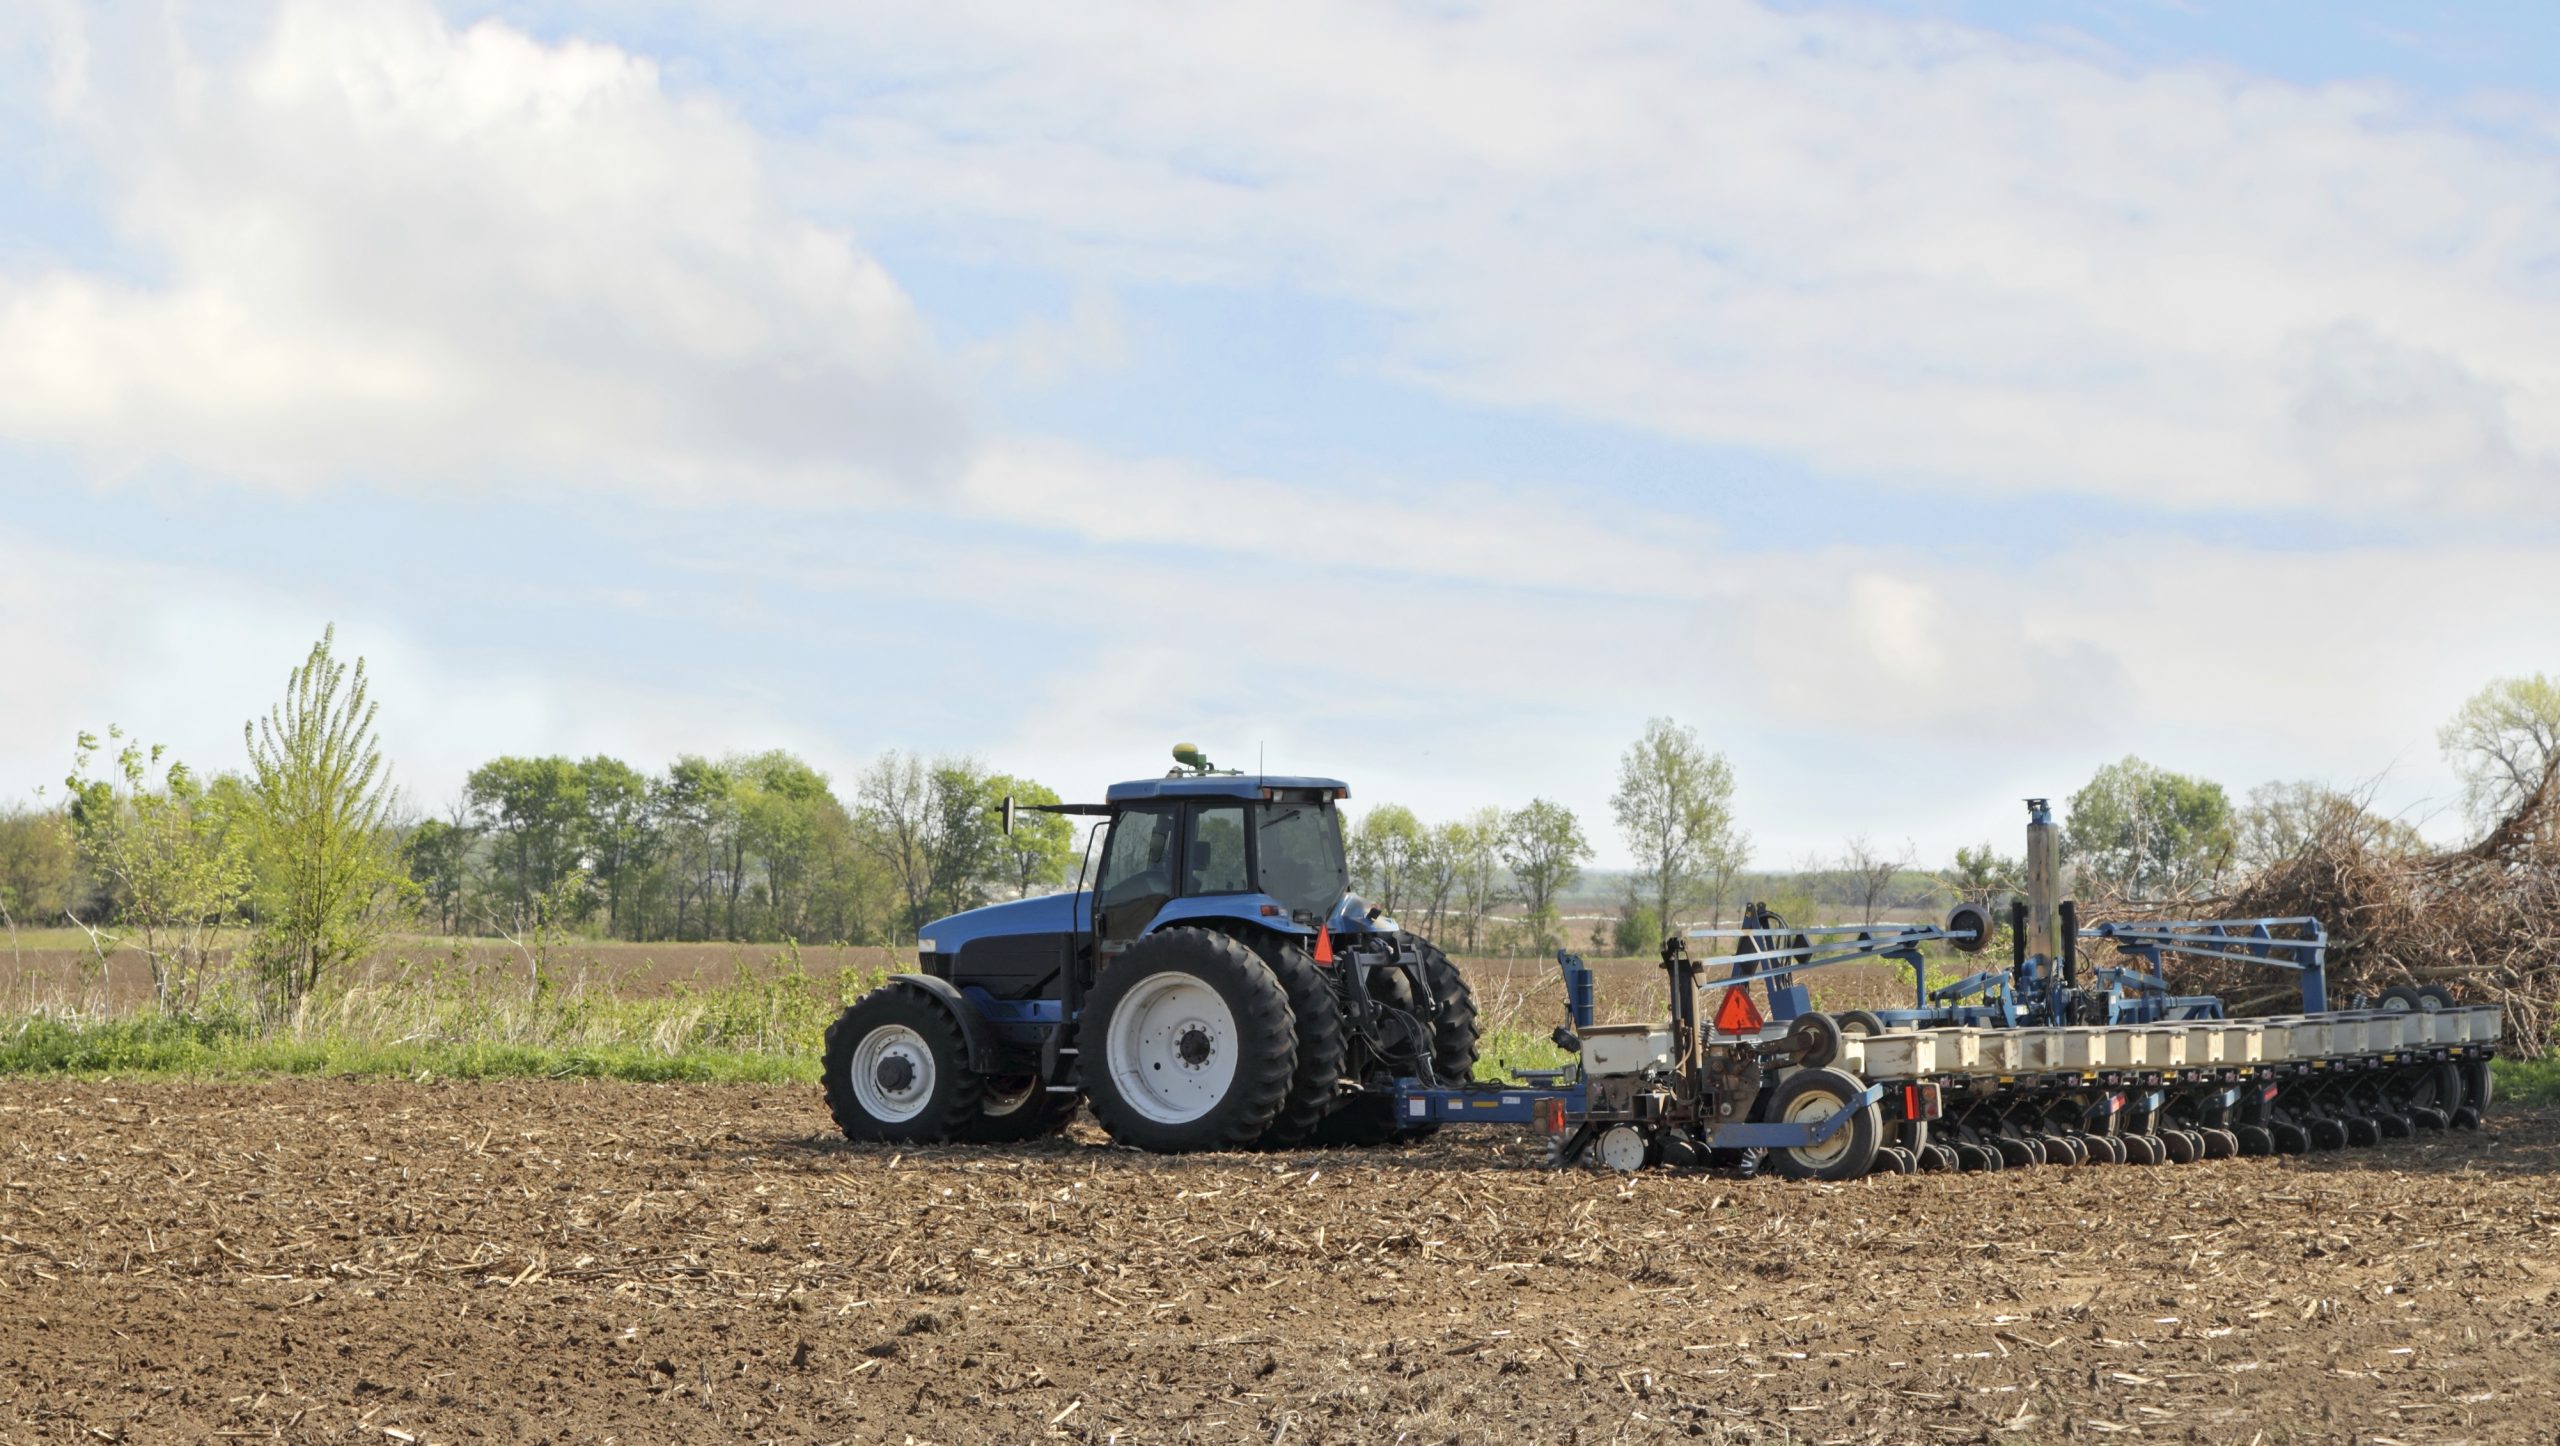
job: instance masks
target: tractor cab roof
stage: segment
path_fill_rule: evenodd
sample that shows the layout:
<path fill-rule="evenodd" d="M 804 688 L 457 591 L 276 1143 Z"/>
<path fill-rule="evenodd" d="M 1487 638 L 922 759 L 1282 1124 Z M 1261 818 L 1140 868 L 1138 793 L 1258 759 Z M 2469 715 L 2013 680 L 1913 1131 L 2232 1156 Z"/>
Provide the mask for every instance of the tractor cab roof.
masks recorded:
<path fill-rule="evenodd" d="M 1196 775 L 1185 774 L 1113 784 L 1105 795 L 1110 804 L 1166 798 L 1229 797 L 1250 800 L 1263 799 L 1266 790 L 1319 791 L 1330 797 L 1348 797 L 1348 786 L 1336 779 L 1302 776 L 1219 774 Z"/>

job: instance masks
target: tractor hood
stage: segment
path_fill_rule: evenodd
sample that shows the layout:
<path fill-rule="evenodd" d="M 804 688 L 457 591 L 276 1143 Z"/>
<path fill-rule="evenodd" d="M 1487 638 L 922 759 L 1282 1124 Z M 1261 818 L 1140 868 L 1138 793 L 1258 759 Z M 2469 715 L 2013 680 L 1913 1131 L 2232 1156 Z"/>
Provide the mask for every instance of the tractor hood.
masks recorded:
<path fill-rule="evenodd" d="M 1333 933 L 1394 932 L 1400 928 L 1395 919 L 1382 913 L 1374 922 L 1367 917 L 1371 906 L 1356 894 L 1346 894 L 1326 920 L 1326 925 Z"/>
<path fill-rule="evenodd" d="M 928 924 L 919 934 L 919 953 L 956 954 L 968 943 L 985 937 L 1078 933 L 1089 915 L 1089 893 L 1069 893 L 1004 902 L 950 915 Z"/>

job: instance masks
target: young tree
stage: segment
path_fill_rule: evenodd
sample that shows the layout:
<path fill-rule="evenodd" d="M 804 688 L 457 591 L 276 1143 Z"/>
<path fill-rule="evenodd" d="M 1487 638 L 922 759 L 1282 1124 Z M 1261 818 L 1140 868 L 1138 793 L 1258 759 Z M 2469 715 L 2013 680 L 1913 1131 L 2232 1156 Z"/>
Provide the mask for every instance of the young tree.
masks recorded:
<path fill-rule="evenodd" d="M 2487 829 L 2508 813 L 2539 785 L 2560 755 L 2560 679 L 2538 674 L 2496 680 L 2468 699 L 2437 735 L 2443 752 L 2465 784 L 2465 806 L 2476 825 Z"/>
<path fill-rule="evenodd" d="M 1003 885 L 1017 897 L 1029 897 L 1035 889 L 1053 888 L 1066 882 L 1069 866 L 1074 862 L 1076 835 L 1073 820 L 1063 815 L 1028 811 L 1032 805 L 1055 805 L 1062 801 L 1054 791 L 1032 780 L 1000 774 L 988 780 L 986 789 L 997 798 L 1012 797 L 1018 805 L 1012 834 L 1002 842 Z"/>
<path fill-rule="evenodd" d="M 124 742 L 114 756 L 116 778 L 87 778 L 89 764 L 101 745 L 97 736 L 82 732 L 69 779 L 70 815 L 82 856 L 106 884 L 116 923 L 140 935 L 140 947 L 150 971 L 155 1004 L 166 1014 L 192 1009 L 205 985 L 219 932 L 244 899 L 251 878 L 240 835 L 182 763 L 160 764 L 165 749 Z M 121 729 L 110 728 L 107 741 L 123 742 Z"/>
<path fill-rule="evenodd" d="M 1424 829 L 1410 809 L 1394 804 L 1382 804 L 1368 811 L 1354 828 L 1345 848 L 1354 884 L 1366 900 L 1394 917 L 1405 900 L 1407 879 L 1424 847 Z"/>
<path fill-rule="evenodd" d="M 1693 730 L 1656 717 L 1622 757 L 1612 811 L 1636 861 L 1636 871 L 1659 927 L 1677 928 L 1682 917 L 1706 902 L 1718 876 L 1728 879 L 1741 864 L 1731 809 L 1733 773 L 1723 754 L 1709 752 Z"/>
<path fill-rule="evenodd" d="M 2233 847 L 2232 811 L 2226 792 L 2217 783 L 2160 769 L 2133 756 L 2103 767 L 2070 799 L 2064 835 L 2066 850 L 2096 887 L 2136 896 L 2175 897 L 2198 890 L 2228 863 Z"/>
<path fill-rule="evenodd" d="M 1581 863 L 1593 855 L 1573 811 L 1552 801 L 1537 799 L 1507 817 L 1500 851 L 1527 909 L 1527 924 L 1539 951 L 1554 948 L 1556 899 L 1580 878 Z"/>
<path fill-rule="evenodd" d="M 362 658 L 350 669 L 333 655 L 333 626 L 289 676 L 286 694 L 265 719 L 243 727 L 250 761 L 248 827 L 251 857 L 255 861 L 258 926 L 254 954 L 272 1003 L 296 1005 L 328 974 L 368 954 L 385 930 L 400 878 L 389 819 L 396 800 L 383 762 Z"/>

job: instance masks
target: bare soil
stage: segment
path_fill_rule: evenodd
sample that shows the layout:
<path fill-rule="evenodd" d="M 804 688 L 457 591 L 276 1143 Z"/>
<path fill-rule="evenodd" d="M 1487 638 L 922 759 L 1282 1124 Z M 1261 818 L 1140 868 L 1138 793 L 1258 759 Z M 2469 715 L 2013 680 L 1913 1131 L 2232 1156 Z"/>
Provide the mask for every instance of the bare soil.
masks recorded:
<path fill-rule="evenodd" d="M 2560 1115 L 2505 1116 L 2481 1132 L 2311 1159 L 1873 1179 L 1849 1186 L 1549 1171 L 1525 1134 L 1454 1131 L 1402 1150 L 1155 1158 L 1109 1148 L 1081 1121 L 1071 1139 L 1020 1148 L 857 1149 L 833 1137 L 814 1089 L 529 1082 L 74 1083 L 0 1080 L 0 1442 L 281 1439 L 384 1441 L 1646 1441 L 2549 1441 L 2560 1422 Z"/>

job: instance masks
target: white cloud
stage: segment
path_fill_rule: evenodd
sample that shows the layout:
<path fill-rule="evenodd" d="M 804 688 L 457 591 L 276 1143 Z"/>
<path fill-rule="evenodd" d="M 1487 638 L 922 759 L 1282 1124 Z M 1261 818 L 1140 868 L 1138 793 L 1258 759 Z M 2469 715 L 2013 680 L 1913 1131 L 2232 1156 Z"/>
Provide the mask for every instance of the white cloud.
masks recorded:
<path fill-rule="evenodd" d="M 765 23 L 842 86 L 824 149 L 797 173 L 809 201 L 1012 264 L 1040 255 L 1081 274 L 1303 289 L 1366 303 L 1394 323 L 1382 368 L 1462 396 L 1622 422 L 1676 436 L 1763 449 L 1843 473 L 2021 493 L 2061 491 L 2173 506 L 2392 509 L 2421 492 L 2430 511 L 2552 518 L 2560 461 L 2560 183 L 2545 138 L 2560 124 L 2548 103 L 2491 131 L 2379 85 L 2305 87 L 2199 66 L 2155 70 L 1941 24 L 1747 6 L 1391 7 L 1360 4 L 823 6 L 765 0 Z M 2337 400 L 2390 389 L 2387 463 L 2339 439 Z"/>
<path fill-rule="evenodd" d="M 1059 440 L 1021 439 L 984 447 L 962 481 L 956 506 L 983 521 L 1027 524 L 1089 541 L 1277 557 L 1311 581 L 1323 574 L 1362 571 L 1621 595 L 1695 596 L 1714 531 L 1694 520 L 1640 509 L 1598 509 L 1566 489 L 1368 481 L 1317 487 L 1221 475 L 1173 460 L 1110 458 Z"/>
<path fill-rule="evenodd" d="M 957 463 L 963 431 L 916 316 L 896 284 L 849 237 L 791 216 L 774 198 L 764 141 L 716 104 L 670 93 L 653 61 L 595 42 L 543 43 L 495 22 L 454 29 L 418 0 L 294 0 L 246 54 L 202 60 L 136 22 L 109 66 L 100 37 L 66 21 L 57 53 L 55 139 L 88 146 L 108 175 L 116 231 L 133 264 L 115 272 L 71 262 L 0 276 L 0 434 L 69 449 L 113 470 L 164 462 L 297 487 L 352 474 L 450 487 L 505 485 L 529 478 L 689 495 L 865 493 L 937 479 Z"/>

